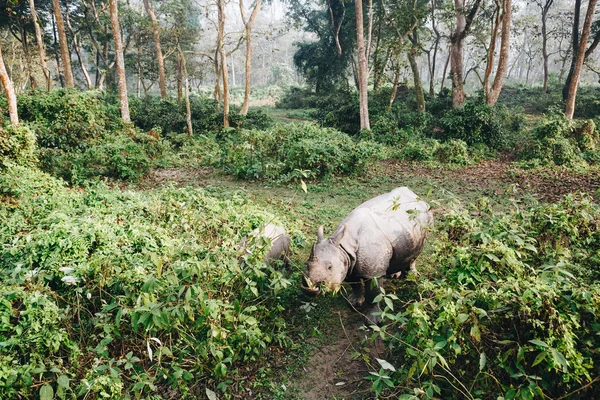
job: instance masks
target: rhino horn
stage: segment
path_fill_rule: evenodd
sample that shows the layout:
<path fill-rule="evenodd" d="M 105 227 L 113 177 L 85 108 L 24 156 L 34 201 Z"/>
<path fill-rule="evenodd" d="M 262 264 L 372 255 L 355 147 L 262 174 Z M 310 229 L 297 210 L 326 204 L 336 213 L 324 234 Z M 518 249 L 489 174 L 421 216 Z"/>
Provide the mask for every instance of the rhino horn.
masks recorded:
<path fill-rule="evenodd" d="M 324 239 L 324 226 L 322 225 L 318 228 L 317 233 L 317 243 L 319 243 L 323 241 Z"/>
<path fill-rule="evenodd" d="M 316 245 L 313 245 L 310 255 L 309 260 L 307 260 L 311 263 L 315 263 L 318 262 L 318 258 L 315 253 Z"/>

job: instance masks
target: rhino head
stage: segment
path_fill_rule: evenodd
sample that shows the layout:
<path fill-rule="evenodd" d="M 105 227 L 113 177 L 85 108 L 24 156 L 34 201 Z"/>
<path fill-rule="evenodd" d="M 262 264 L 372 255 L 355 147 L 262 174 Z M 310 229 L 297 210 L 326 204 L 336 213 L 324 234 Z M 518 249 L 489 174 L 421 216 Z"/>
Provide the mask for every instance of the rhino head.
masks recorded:
<path fill-rule="evenodd" d="M 328 239 L 324 239 L 324 227 L 320 226 L 317 232 L 317 242 L 313 245 L 311 253 L 307 263 L 307 268 L 304 277 L 304 283 L 302 288 L 307 294 L 316 295 L 320 293 L 320 284 L 323 284 L 327 289 L 332 290 L 338 289 L 346 277 L 348 269 L 350 265 L 350 259 L 348 255 L 340 245 L 346 231 L 346 227 L 344 224 L 336 233 L 335 235 Z"/>

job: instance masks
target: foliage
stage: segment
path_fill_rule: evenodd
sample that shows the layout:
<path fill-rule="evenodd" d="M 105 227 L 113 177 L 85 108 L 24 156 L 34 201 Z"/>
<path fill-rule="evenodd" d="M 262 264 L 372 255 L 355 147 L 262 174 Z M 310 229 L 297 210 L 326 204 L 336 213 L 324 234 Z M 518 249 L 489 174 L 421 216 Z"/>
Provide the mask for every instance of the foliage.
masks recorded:
<path fill-rule="evenodd" d="M 283 223 L 238 193 L 225 196 L 217 191 L 167 188 L 150 193 L 111 190 L 101 185 L 90 185 L 84 190 L 69 190 L 60 182 L 39 171 L 19 166 L 10 166 L 0 180 L 0 192 L 7 196 L 0 203 L 0 215 L 3 221 L 0 231 L 0 343 L 0 398 L 43 397 L 50 391 L 72 397 L 124 398 L 130 394 L 157 395 L 166 390 L 185 396 L 198 397 L 190 391 L 200 383 L 225 390 L 239 362 L 256 362 L 270 346 L 285 347 L 290 344 L 285 332 L 284 309 L 295 291 L 289 289 L 292 282 L 275 267 L 262 264 L 263 245 L 252 245 L 250 254 L 239 261 L 235 245 L 253 229 L 269 222 Z M 293 235 L 297 236 L 294 222 L 284 224 Z"/>
<path fill-rule="evenodd" d="M 319 128 L 313 124 L 278 125 L 269 130 L 262 131 L 254 130 L 243 130 L 227 138 L 227 144 L 225 149 L 224 164 L 225 169 L 239 177 L 257 179 L 264 178 L 288 180 L 294 178 L 300 178 L 304 174 L 311 178 L 316 178 L 339 173 L 353 173 L 362 171 L 372 162 L 379 149 L 375 143 L 367 141 L 360 141 L 356 142 L 346 135 L 333 129 Z"/>
<path fill-rule="evenodd" d="M 467 102 L 464 107 L 450 110 L 445 113 L 439 120 L 441 131 L 436 132 L 435 136 L 444 140 L 453 139 L 458 139 L 466 142 L 469 146 L 477 144 L 483 144 L 494 150 L 508 149 L 511 144 L 515 133 L 520 133 L 523 125 L 523 118 L 521 114 L 517 113 L 502 105 L 489 106 L 483 103 Z"/>
<path fill-rule="evenodd" d="M 432 161 L 434 158 L 434 154 L 440 145 L 439 141 L 432 139 L 427 139 L 420 141 L 409 141 L 402 149 L 399 154 L 399 158 L 404 160 L 411 161 L 420 161 L 418 162 Z"/>
<path fill-rule="evenodd" d="M 9 163 L 15 163 L 21 165 L 34 165 L 37 161 L 37 152 L 36 139 L 35 135 L 28 125 L 13 126 L 9 126 L 0 126 L 0 167 L 4 167 Z"/>
<path fill-rule="evenodd" d="M 464 141 L 460 140 L 450 140 L 443 143 L 438 147 L 434 150 L 434 155 L 440 162 L 445 163 L 449 163 L 462 165 L 466 165 L 471 163 L 471 159 L 469 153 L 467 145 Z"/>
<path fill-rule="evenodd" d="M 433 257 L 441 268 L 434 279 L 417 279 L 413 302 L 404 310 L 394 310 L 391 293 L 378 298 L 388 305 L 383 313 L 384 327 L 375 329 L 374 337 L 381 336 L 393 352 L 398 347 L 405 347 L 401 368 L 396 372 L 388 374 L 395 386 L 401 386 L 412 393 L 461 393 L 462 397 L 474 398 L 494 394 L 508 398 L 556 397 L 578 389 L 596 377 L 600 339 L 600 288 L 596 282 L 600 275 L 600 208 L 590 197 L 569 195 L 559 204 L 526 206 L 515 202 L 510 213 L 494 213 L 486 199 L 467 208 L 456 204 L 446 207 L 438 220 L 436 229 L 438 237 Z M 595 397 L 591 392 L 581 392 L 586 397 Z"/>

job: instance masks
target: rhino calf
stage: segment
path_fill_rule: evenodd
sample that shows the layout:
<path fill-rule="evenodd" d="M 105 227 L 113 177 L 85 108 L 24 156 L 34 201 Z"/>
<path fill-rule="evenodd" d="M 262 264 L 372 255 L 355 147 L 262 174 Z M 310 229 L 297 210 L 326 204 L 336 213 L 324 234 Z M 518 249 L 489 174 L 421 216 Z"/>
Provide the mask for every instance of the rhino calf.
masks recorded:
<path fill-rule="evenodd" d="M 421 252 L 428 233 L 433 224 L 433 216 L 428 204 L 406 187 L 399 187 L 390 192 L 374 198 L 358 206 L 343 220 L 329 239 L 325 239 L 323 226 L 319 227 L 317 234 L 317 243 L 313 245 L 311 253 L 307 262 L 303 290 L 309 294 L 315 295 L 321 292 L 317 284 L 324 284 L 330 289 L 339 288 L 343 281 L 349 282 L 353 290 L 349 300 L 357 308 L 366 302 L 369 308 L 367 315 L 368 322 L 377 324 L 381 322 L 380 309 L 377 303 L 373 303 L 374 298 L 380 293 L 380 287 L 383 283 L 383 277 L 396 277 L 405 276 L 409 269 L 416 271 L 415 260 Z"/>
<path fill-rule="evenodd" d="M 283 227 L 269 223 L 262 230 L 256 229 L 254 230 L 243 239 L 238 246 L 239 250 L 243 251 L 243 254 L 250 254 L 249 241 L 254 240 L 257 244 L 256 240 L 263 237 L 270 239 L 270 247 L 262 260 L 267 264 L 276 260 L 282 260 L 287 268 L 289 264 L 289 260 L 287 256 L 291 241 L 290 235 L 287 232 Z"/>

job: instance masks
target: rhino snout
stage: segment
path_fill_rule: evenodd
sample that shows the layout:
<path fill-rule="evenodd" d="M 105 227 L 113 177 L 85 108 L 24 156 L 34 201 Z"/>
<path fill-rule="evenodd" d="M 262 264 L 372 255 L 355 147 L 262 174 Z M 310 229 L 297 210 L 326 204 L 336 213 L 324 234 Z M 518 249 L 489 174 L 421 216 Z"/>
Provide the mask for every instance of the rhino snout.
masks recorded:
<path fill-rule="evenodd" d="M 302 283 L 302 287 L 303 292 L 309 295 L 314 296 L 318 295 L 320 292 L 320 288 L 316 285 L 308 278 L 305 276 L 303 276 Z"/>

